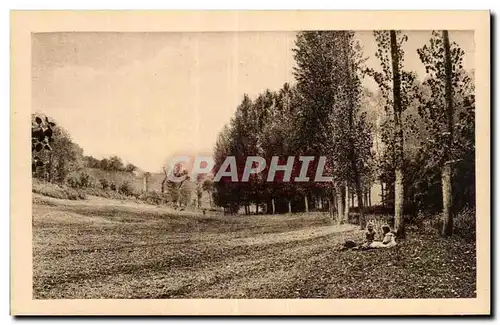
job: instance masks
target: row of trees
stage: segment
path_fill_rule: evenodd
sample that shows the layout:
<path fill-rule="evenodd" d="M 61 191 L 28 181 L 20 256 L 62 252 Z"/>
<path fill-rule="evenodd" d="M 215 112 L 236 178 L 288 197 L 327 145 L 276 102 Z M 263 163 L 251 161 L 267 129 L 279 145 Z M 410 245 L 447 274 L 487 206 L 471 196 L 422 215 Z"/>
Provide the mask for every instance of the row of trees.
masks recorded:
<path fill-rule="evenodd" d="M 371 149 L 372 138 L 366 112 L 362 111 L 363 93 L 360 73 L 364 62 L 353 32 L 303 32 L 297 36 L 295 55 L 296 67 L 294 71 L 296 82 L 293 86 L 286 84 L 277 93 L 267 90 L 253 101 L 246 95 L 237 109 L 235 116 L 219 136 L 214 155 L 217 170 L 227 155 L 236 156 L 238 168 L 243 168 L 247 156 L 260 156 L 265 158 L 268 166 L 273 155 L 281 157 L 280 164 L 286 164 L 288 157 L 306 156 L 316 158 L 309 165 L 307 175 L 313 180 L 321 155 L 328 158 L 325 165 L 325 175 L 334 177 L 333 183 L 301 182 L 266 182 L 266 172 L 251 177 L 249 183 L 233 183 L 226 179 L 215 184 L 214 202 L 234 211 L 253 202 L 257 207 L 264 202 L 269 210 L 308 211 L 310 207 L 329 207 L 332 213 L 337 212 L 339 222 L 347 216 L 347 198 L 352 188 L 356 192 L 363 225 L 363 196 L 372 181 L 370 172 L 373 162 Z M 291 175 L 299 175 L 302 164 L 297 158 Z M 284 177 L 282 171 L 277 177 Z"/>
<path fill-rule="evenodd" d="M 355 192 L 358 203 L 361 227 L 364 227 L 364 192 L 377 180 L 384 188 L 384 204 L 395 209 L 395 225 L 400 236 L 404 235 L 404 216 L 424 210 L 434 212 L 444 209 L 443 234 L 451 234 L 451 215 L 466 205 L 475 206 L 475 172 L 474 112 L 475 108 L 473 72 L 465 71 L 462 64 L 464 52 L 455 43 L 450 41 L 447 31 L 433 33 L 427 44 L 417 50 L 417 54 L 426 70 L 425 79 L 419 80 L 414 72 L 405 70 L 403 47 L 409 36 L 399 31 L 374 31 L 374 38 L 377 45 L 376 57 L 379 61 L 381 70 L 367 69 L 364 54 L 352 31 L 315 31 L 298 33 L 294 53 L 296 65 L 294 72 L 296 82 L 292 85 L 286 84 L 276 92 L 267 90 L 254 100 L 245 94 L 233 118 L 220 134 L 214 150 L 214 156 L 217 170 L 228 155 L 236 157 L 240 176 L 247 156 L 266 157 L 268 167 L 272 156 L 280 156 L 283 165 L 290 156 L 307 156 L 328 158 L 325 170 L 335 180 L 328 184 L 322 183 L 266 182 L 266 173 L 252 175 L 248 183 L 235 183 L 226 178 L 214 184 L 214 202 L 234 212 L 252 203 L 259 207 L 263 202 L 269 211 L 308 211 L 311 204 L 316 207 L 327 207 L 342 222 L 348 214 L 348 194 Z M 362 87 L 362 78 L 374 78 L 380 90 L 375 94 Z M 313 163 L 307 173 L 313 177 L 317 165 Z M 297 161 L 292 174 L 299 174 L 301 163 Z"/>
<path fill-rule="evenodd" d="M 108 171 L 123 171 L 131 173 L 137 170 L 136 166 L 130 163 L 125 165 L 120 157 L 115 155 L 108 158 L 104 158 L 100 160 L 91 156 L 84 156 L 85 165 L 90 168 L 96 168 Z"/>
<path fill-rule="evenodd" d="M 191 196 L 195 195 L 194 201 L 195 201 L 194 207 L 201 208 L 203 194 L 205 191 L 209 200 L 210 207 L 212 207 L 212 202 L 213 182 L 211 178 L 202 174 L 198 175 L 197 179 L 192 179 L 188 174 L 188 170 L 181 164 L 176 164 L 173 168 L 172 172 L 175 177 L 180 177 L 184 176 L 184 179 L 180 182 L 175 182 L 169 179 L 169 172 L 165 166 L 163 166 L 164 177 L 161 183 L 161 195 L 168 196 L 174 205 L 187 206 L 191 201 Z M 146 173 L 145 178 L 146 182 L 149 175 L 149 173 Z"/>

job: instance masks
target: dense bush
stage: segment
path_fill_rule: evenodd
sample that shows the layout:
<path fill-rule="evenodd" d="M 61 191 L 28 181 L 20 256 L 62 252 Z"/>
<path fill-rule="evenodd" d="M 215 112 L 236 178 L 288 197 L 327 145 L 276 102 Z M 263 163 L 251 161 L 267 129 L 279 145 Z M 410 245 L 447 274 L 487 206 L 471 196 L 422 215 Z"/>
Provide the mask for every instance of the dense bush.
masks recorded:
<path fill-rule="evenodd" d="M 119 189 L 119 193 L 127 196 L 131 196 L 134 194 L 133 189 L 130 183 L 131 182 L 125 181 L 120 185 Z"/>
<path fill-rule="evenodd" d="M 46 196 L 61 199 L 66 199 L 73 200 L 86 199 L 86 194 L 80 190 L 61 185 L 45 182 L 34 182 L 32 186 L 32 192 Z"/>
<path fill-rule="evenodd" d="M 471 208 L 465 208 L 456 215 L 454 221 L 454 233 L 463 238 L 471 241 L 475 241 L 476 237 L 476 213 L 475 209 Z"/>
<path fill-rule="evenodd" d="M 70 201 L 71 200 L 87 199 L 87 195 L 83 192 L 82 191 L 69 188 L 65 188 L 65 192 L 67 193 L 67 197 Z"/>
<path fill-rule="evenodd" d="M 68 185 L 69 186 L 73 188 L 77 188 L 80 187 L 80 177 L 79 179 L 78 175 L 71 175 L 67 178 L 66 182 Z"/>
<path fill-rule="evenodd" d="M 476 213 L 474 208 L 466 207 L 456 214 L 455 213 L 454 219 L 453 234 L 463 238 L 470 241 L 475 241 L 476 237 Z M 442 218 L 442 214 L 428 214 L 420 213 L 414 223 L 417 225 L 419 230 L 425 232 L 439 233 L 441 230 L 443 225 Z"/>
<path fill-rule="evenodd" d="M 105 190 L 109 188 L 109 182 L 104 178 L 103 178 L 99 180 L 100 185 L 103 190 Z"/>
<path fill-rule="evenodd" d="M 90 183 L 92 183 L 90 175 L 86 172 L 82 171 L 84 172 L 80 172 L 79 176 L 80 186 L 85 188 L 91 186 L 92 184 Z"/>
<path fill-rule="evenodd" d="M 76 172 L 72 173 L 67 177 L 66 181 L 67 185 L 73 188 L 83 188 L 92 187 L 96 186 L 96 182 L 95 180 L 88 172 L 84 171 L 81 171 L 77 173 Z"/>

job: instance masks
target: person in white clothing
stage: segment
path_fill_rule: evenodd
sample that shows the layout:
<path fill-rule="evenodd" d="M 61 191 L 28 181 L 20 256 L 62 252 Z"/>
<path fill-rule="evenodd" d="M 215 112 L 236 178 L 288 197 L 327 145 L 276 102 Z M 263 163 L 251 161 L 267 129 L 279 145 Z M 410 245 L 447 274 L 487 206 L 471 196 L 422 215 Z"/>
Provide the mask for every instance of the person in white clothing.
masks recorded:
<path fill-rule="evenodd" d="M 395 235 L 392 231 L 391 233 L 390 227 L 386 224 L 387 225 L 382 226 L 384 237 L 382 241 L 383 242 L 377 241 L 372 242 L 369 246 L 369 248 L 387 248 L 392 247 L 397 245 L 396 241 L 395 240 Z"/>

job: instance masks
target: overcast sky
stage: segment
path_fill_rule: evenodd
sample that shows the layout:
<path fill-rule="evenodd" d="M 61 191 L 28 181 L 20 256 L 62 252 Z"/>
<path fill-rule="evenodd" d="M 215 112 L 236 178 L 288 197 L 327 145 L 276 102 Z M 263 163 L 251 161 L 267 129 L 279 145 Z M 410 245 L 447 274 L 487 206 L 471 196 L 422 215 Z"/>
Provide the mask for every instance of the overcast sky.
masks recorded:
<path fill-rule="evenodd" d="M 84 149 L 85 154 L 100 158 L 115 154 L 145 170 L 157 172 L 170 156 L 202 153 L 210 155 L 218 133 L 232 116 L 244 93 L 253 97 L 267 88 L 277 90 L 286 82 L 293 82 L 292 70 L 294 65 L 292 50 L 296 33 L 275 32 L 229 33 L 58 33 L 32 34 L 32 112 L 44 112 L 69 131 L 74 140 Z M 415 51 L 429 40 L 430 32 L 408 32 L 409 39 L 405 46 L 405 69 L 416 71 L 422 79 L 425 72 Z M 474 69 L 474 45 L 473 32 L 450 32 L 451 40 L 457 42 L 465 52 L 465 69 Z M 370 67 L 380 68 L 374 55 L 376 47 L 371 31 L 357 33 Z M 365 85 L 376 92 L 374 81 L 366 80 Z"/>

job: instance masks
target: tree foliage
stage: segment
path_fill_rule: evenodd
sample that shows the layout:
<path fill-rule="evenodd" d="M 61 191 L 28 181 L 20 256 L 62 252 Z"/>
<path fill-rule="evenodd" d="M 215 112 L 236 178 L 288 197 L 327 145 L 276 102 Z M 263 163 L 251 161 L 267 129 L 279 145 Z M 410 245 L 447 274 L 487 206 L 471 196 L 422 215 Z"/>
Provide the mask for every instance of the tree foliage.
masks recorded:
<path fill-rule="evenodd" d="M 89 168 L 95 168 L 104 170 L 109 171 L 124 171 L 130 173 L 134 172 L 134 171 L 138 170 L 138 167 L 131 163 L 124 164 L 123 160 L 119 156 L 114 155 L 107 158 L 99 159 L 95 158 L 92 156 L 85 156 L 84 159 L 85 166 Z"/>
<path fill-rule="evenodd" d="M 80 169 L 82 165 L 83 151 L 78 145 L 73 142 L 68 132 L 60 126 L 56 126 L 55 122 L 42 114 L 32 114 L 32 166 L 33 176 L 51 182 L 64 183 L 69 173 Z"/>
<path fill-rule="evenodd" d="M 428 177 L 419 179 L 420 195 L 420 206 L 426 206 L 435 201 L 431 195 L 439 191 L 441 186 L 439 176 L 440 170 L 446 162 L 453 163 L 453 208 L 456 212 L 467 205 L 471 206 L 475 205 L 475 98 L 473 78 L 473 72 L 466 71 L 463 66 L 464 51 L 453 41 L 450 45 L 451 71 L 453 106 L 453 114 L 451 123 L 453 128 L 452 135 L 448 130 L 448 120 L 445 102 L 445 85 L 446 79 L 443 39 L 439 31 L 433 31 L 432 36 L 428 43 L 417 50 L 420 59 L 426 70 L 426 77 L 422 84 L 422 90 L 419 94 L 418 101 L 418 113 L 425 127 L 422 131 L 421 141 L 417 161 L 421 163 L 421 174 Z M 436 210 L 442 209 L 440 204 L 433 204 Z"/>
<path fill-rule="evenodd" d="M 56 125 L 55 123 L 50 121 L 46 116 L 44 120 L 44 118 L 34 114 L 32 114 L 32 139 L 31 143 L 32 147 L 32 173 L 35 173 L 38 167 L 44 166 L 44 161 L 38 155 L 43 151 L 48 151 L 52 150 L 51 145 L 54 141 L 53 134 L 54 133 L 53 129 Z"/>
<path fill-rule="evenodd" d="M 277 211 L 288 211 L 293 204 L 293 210 L 304 210 L 309 205 L 314 208 L 322 206 L 323 199 L 332 195 L 334 184 L 313 182 L 320 156 L 327 157 L 324 176 L 333 176 L 337 185 L 361 186 L 363 179 L 369 179 L 372 139 L 366 113 L 361 111 L 361 105 L 364 94 L 360 81 L 364 58 L 352 32 L 303 32 L 298 34 L 294 51 L 296 66 L 294 73 L 296 81 L 295 85 L 285 84 L 277 91 L 266 90 L 253 100 L 248 95 L 244 95 L 241 104 L 237 107 L 235 116 L 220 134 L 214 149 L 215 170 L 219 169 L 227 156 L 235 156 L 240 178 L 248 156 L 265 157 L 266 169 L 261 173 L 250 176 L 249 182 L 232 182 L 229 177 L 224 177 L 214 184 L 214 202 L 232 212 L 238 211 L 240 207 L 254 204 L 258 207 L 263 204 L 269 211 L 272 199 Z M 280 165 L 286 164 L 288 157 L 295 157 L 291 180 L 300 173 L 301 163 L 297 156 L 311 156 L 315 158 L 307 171 L 310 182 L 283 182 L 284 172 L 277 172 L 273 183 L 266 180 L 272 156 L 278 156 Z"/>

